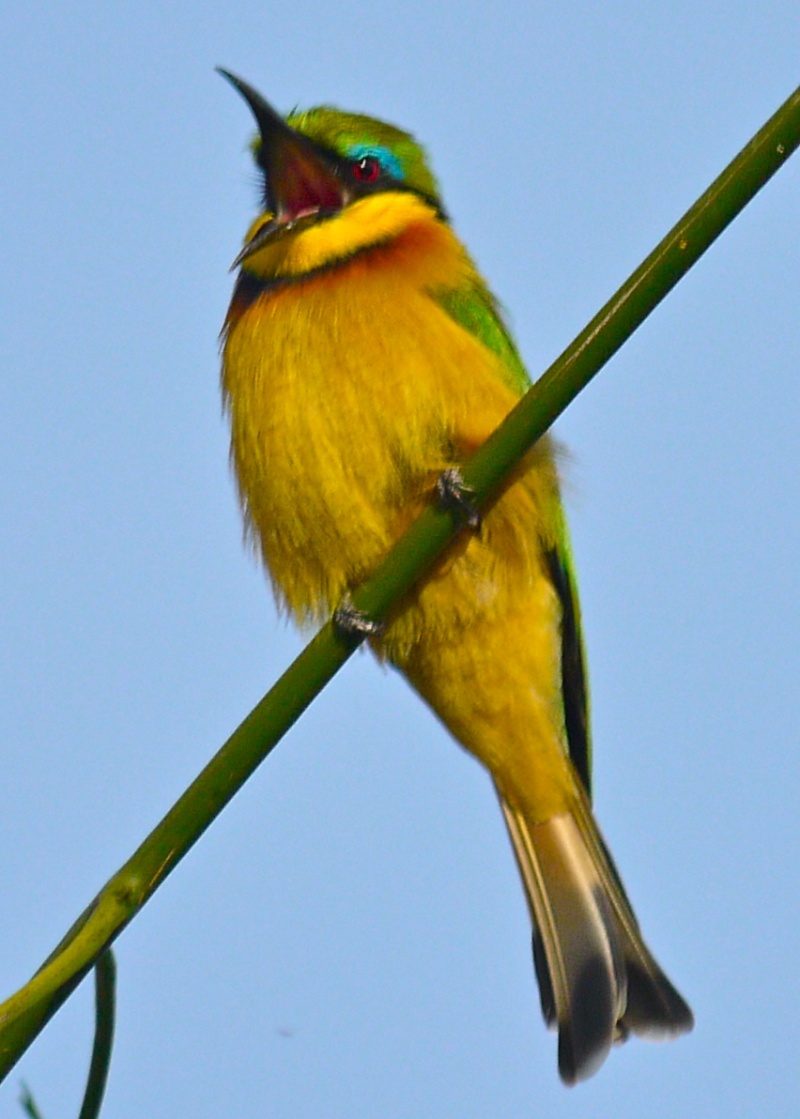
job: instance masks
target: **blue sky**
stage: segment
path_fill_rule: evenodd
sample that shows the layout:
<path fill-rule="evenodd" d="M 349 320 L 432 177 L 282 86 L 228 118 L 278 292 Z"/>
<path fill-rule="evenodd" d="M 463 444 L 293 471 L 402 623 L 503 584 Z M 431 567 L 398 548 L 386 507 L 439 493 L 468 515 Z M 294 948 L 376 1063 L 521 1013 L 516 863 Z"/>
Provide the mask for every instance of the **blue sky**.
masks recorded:
<path fill-rule="evenodd" d="M 0 411 L 0 566 L 2 773 L 0 788 L 0 989 L 5 996 L 24 982 L 83 908 L 300 648 L 300 638 L 275 614 L 263 576 L 243 549 L 218 392 L 218 333 L 232 284 L 227 270 L 257 205 L 246 108 L 212 70 L 229 66 L 284 109 L 326 101 L 381 116 L 410 129 L 429 147 L 454 222 L 505 305 L 533 376 L 546 366 L 799 81 L 800 27 L 796 3 L 537 3 L 246 3 L 6 4 L 0 17 L 3 407 Z M 119 1026 L 105 1113 L 110 1117 L 499 1117 L 796 1116 L 800 843 L 798 513 L 800 162 L 795 156 L 560 421 L 556 432 L 572 451 L 566 486 L 585 613 L 593 698 L 597 812 L 653 949 L 695 1010 L 696 1032 L 672 1045 L 627 1044 L 591 1082 L 569 1092 L 557 1081 L 555 1041 L 539 1020 L 524 902 L 490 785 L 398 678 L 356 656 L 119 940 Z M 90 1046 L 92 990 L 85 985 L 60 1013 L 0 1090 L 0 1115 L 20 1115 L 15 1099 L 24 1077 L 48 1117 L 76 1113 Z"/>

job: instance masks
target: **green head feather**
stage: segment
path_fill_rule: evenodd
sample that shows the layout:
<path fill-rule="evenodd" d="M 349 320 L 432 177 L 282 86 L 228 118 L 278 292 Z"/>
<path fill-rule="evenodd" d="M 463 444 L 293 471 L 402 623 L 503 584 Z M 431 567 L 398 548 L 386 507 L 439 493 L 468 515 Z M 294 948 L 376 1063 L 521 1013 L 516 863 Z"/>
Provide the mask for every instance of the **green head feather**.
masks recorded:
<path fill-rule="evenodd" d="M 286 117 L 289 126 L 318 144 L 345 158 L 360 158 L 367 154 L 374 154 L 396 178 L 401 179 L 410 189 L 439 202 L 439 186 L 428 164 L 425 151 L 410 134 L 392 125 L 361 114 L 345 112 L 329 106 L 321 106 L 307 110 L 295 110 Z"/>

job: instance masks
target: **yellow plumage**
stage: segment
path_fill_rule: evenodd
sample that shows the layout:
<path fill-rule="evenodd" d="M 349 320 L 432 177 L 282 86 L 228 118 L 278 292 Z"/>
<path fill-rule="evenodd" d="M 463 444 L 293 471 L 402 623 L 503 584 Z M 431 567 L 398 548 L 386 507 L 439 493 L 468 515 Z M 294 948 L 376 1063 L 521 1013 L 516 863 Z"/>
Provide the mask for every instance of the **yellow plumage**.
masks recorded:
<path fill-rule="evenodd" d="M 236 472 L 247 515 L 279 596 L 301 620 L 331 613 L 345 594 L 367 577 L 431 496 L 438 474 L 482 444 L 518 399 L 504 382 L 499 359 L 453 321 L 430 296 L 431 289 L 456 286 L 473 279 L 473 267 L 453 233 L 423 204 L 408 206 L 409 197 L 381 195 L 360 202 L 368 228 L 394 231 L 388 244 L 301 284 L 281 287 L 231 319 L 225 343 L 224 387 L 231 411 Z M 404 606 L 377 647 L 406 674 L 462 742 L 489 765 L 499 783 L 515 739 L 523 737 L 513 768 L 522 772 L 512 784 L 532 791 L 527 807 L 542 819 L 563 808 L 572 779 L 566 767 L 559 693 L 558 609 L 555 594 L 542 569 L 541 542 L 555 542 L 556 476 L 547 442 L 530 455 L 524 472 L 487 515 L 480 535 L 457 543 L 429 582 Z M 310 271 L 342 244 L 336 221 L 303 233 L 279 259 L 280 276 L 299 259 Z M 312 232 L 312 249 L 298 247 Z M 370 210 L 379 209 L 378 222 L 369 223 Z M 541 682 L 538 696 L 530 682 Z"/>
<path fill-rule="evenodd" d="M 326 617 L 376 566 L 432 496 L 441 472 L 462 462 L 500 423 L 519 398 L 522 384 L 518 359 L 480 275 L 444 217 L 429 172 L 408 135 L 365 118 L 321 110 L 297 117 L 295 132 L 240 80 L 232 79 L 256 112 L 262 138 L 257 157 L 267 177 L 267 208 L 250 229 L 240 260 L 243 267 L 224 330 L 223 387 L 232 425 L 232 454 L 246 521 L 269 571 L 277 597 L 301 623 Z M 577 605 L 571 580 L 552 444 L 545 438 L 532 450 L 488 511 L 479 532 L 462 536 L 451 546 L 426 582 L 401 603 L 372 647 L 401 671 L 462 744 L 489 769 L 498 790 L 534 919 L 537 963 L 545 1017 L 561 1029 L 560 1068 L 568 1083 L 587 1075 L 602 1061 L 613 1039 L 634 1032 L 670 1034 L 690 1027 L 692 1015 L 649 954 L 592 817 L 588 797 L 588 739 Z M 571 687 L 572 727 L 567 726 L 565 688 Z"/>

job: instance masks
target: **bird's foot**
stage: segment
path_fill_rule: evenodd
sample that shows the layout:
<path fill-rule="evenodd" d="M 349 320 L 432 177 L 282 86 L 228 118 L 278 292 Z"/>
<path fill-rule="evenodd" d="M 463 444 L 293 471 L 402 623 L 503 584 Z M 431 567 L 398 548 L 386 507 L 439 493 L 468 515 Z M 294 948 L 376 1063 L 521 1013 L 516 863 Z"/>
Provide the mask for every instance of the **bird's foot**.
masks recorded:
<path fill-rule="evenodd" d="M 471 499 L 474 495 L 474 490 L 466 484 L 458 467 L 449 467 L 442 472 L 436 483 L 436 494 L 440 507 L 452 511 L 474 532 L 479 532 L 482 525 L 482 515 Z"/>
<path fill-rule="evenodd" d="M 349 596 L 345 596 L 342 602 L 333 614 L 333 623 L 336 630 L 340 635 L 350 640 L 361 641 L 370 637 L 380 637 L 385 630 L 385 624 L 372 618 L 364 612 L 356 608 Z"/>

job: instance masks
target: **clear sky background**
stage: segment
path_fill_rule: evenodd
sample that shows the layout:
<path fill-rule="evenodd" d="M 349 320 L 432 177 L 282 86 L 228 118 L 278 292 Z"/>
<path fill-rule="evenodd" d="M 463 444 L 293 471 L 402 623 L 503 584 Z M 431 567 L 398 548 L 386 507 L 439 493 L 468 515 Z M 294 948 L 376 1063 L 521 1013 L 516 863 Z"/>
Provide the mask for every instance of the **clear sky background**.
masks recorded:
<path fill-rule="evenodd" d="M 0 557 L 0 994 L 18 988 L 302 645 L 275 612 L 263 577 L 243 548 L 218 393 L 218 334 L 233 281 L 227 271 L 257 204 L 247 109 L 211 68 L 231 67 L 283 109 L 327 101 L 410 127 L 430 148 L 454 222 L 506 306 L 532 375 L 541 372 L 800 80 L 800 15 L 796 0 L 676 2 L 354 2 L 4 3 L 0 20 L 1 260 Z M 792 1117 L 799 1115 L 800 723 L 798 708 L 800 157 L 795 156 L 557 424 L 573 455 L 566 488 L 582 589 L 592 683 L 598 814 L 652 947 L 697 1014 L 695 1034 L 667 1046 L 633 1042 L 613 1054 L 596 1079 L 569 1092 L 556 1077 L 556 1042 L 540 1021 L 523 896 L 490 784 L 396 676 L 357 655 L 118 941 L 119 1021 L 105 1113 L 111 1119 L 239 1116 L 248 1119 Z M 19 1080 L 29 1082 L 47 1119 L 76 1115 L 92 1038 L 92 990 L 84 984 L 0 1089 L 1 1118 L 18 1115 Z"/>

